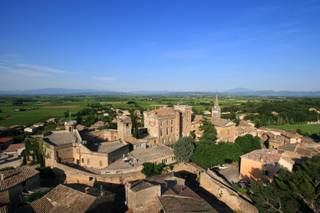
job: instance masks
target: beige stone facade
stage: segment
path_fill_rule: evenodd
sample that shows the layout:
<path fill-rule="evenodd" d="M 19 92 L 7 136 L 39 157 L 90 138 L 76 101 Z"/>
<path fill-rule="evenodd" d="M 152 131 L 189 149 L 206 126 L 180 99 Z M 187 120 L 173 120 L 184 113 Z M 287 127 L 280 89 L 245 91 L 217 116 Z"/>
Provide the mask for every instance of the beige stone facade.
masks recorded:
<path fill-rule="evenodd" d="M 281 154 L 276 150 L 260 149 L 262 150 L 255 150 L 251 152 L 241 156 L 240 174 L 242 178 L 246 178 L 250 179 L 261 180 L 265 179 L 266 180 L 270 178 L 276 173 L 277 173 L 280 168 L 280 167 L 278 163 L 281 157 Z"/>
<path fill-rule="evenodd" d="M 180 137 L 189 136 L 191 129 L 191 120 L 192 108 L 189 106 L 182 105 L 178 105 L 173 107 L 164 107 L 150 111 L 144 112 L 144 125 L 148 130 L 149 136 L 157 138 L 157 144 L 172 144 L 176 142 Z"/>

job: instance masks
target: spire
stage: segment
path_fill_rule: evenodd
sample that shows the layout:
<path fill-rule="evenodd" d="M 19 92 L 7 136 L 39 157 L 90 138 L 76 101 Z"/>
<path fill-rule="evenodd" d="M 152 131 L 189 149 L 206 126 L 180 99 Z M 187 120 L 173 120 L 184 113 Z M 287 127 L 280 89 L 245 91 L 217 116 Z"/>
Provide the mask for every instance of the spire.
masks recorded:
<path fill-rule="evenodd" d="M 218 98 L 217 94 L 216 96 L 214 105 L 217 106 L 219 106 Z"/>

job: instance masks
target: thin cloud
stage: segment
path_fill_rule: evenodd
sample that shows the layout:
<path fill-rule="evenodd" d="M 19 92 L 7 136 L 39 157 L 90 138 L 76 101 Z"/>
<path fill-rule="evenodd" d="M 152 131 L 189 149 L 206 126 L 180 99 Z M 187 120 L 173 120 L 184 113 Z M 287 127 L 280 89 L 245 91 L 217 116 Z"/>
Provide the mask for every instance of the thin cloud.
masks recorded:
<path fill-rule="evenodd" d="M 64 70 L 51 67 L 33 64 L 17 64 L 2 62 L 0 62 L 0 71 L 2 71 L 6 72 L 10 74 L 25 76 L 30 77 L 37 77 L 50 76 L 69 73 L 68 72 Z"/>
<path fill-rule="evenodd" d="M 93 76 L 92 79 L 96 81 L 111 82 L 116 81 L 116 78 L 109 76 Z"/>

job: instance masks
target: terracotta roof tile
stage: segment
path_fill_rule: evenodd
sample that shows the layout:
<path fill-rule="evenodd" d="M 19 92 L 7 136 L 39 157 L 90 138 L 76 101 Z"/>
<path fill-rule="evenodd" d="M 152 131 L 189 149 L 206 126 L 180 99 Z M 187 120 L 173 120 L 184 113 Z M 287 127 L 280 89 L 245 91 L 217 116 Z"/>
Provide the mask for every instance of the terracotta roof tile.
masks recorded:
<path fill-rule="evenodd" d="M 59 185 L 53 189 L 41 198 L 31 203 L 32 207 L 36 213 L 45 213 L 66 212 L 71 213 L 86 212 L 92 205 L 96 201 L 96 197 L 79 191 L 63 185 Z"/>
<path fill-rule="evenodd" d="M 30 167 L 26 166 L 22 166 L 15 169 L 0 171 L 0 175 L 2 176 L 0 180 L 0 191 L 3 191 L 8 189 L 27 180 L 28 179 L 38 174 L 39 172 L 36 170 Z"/>

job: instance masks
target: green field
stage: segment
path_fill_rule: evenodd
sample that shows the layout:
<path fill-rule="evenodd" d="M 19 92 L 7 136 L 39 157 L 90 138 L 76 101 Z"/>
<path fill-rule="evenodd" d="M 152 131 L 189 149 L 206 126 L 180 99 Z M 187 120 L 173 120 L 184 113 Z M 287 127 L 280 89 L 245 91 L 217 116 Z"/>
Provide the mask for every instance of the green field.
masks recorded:
<path fill-rule="evenodd" d="M 203 112 L 205 110 L 210 110 L 214 101 L 214 97 L 174 97 L 156 96 L 152 97 L 134 96 L 120 96 L 116 97 L 100 96 L 42 96 L 30 96 L 26 97 L 0 97 L 0 122 L 0 126 L 21 125 L 29 125 L 46 120 L 51 117 L 62 117 L 67 110 L 73 113 L 77 112 L 81 109 L 85 108 L 89 103 L 111 104 L 113 108 L 126 109 L 131 108 L 130 102 L 134 102 L 139 109 L 148 110 L 164 105 L 185 104 L 193 106 L 194 112 L 198 114 Z M 230 106 L 246 102 L 248 98 L 220 98 L 220 103 L 222 107 Z M 16 104 L 17 99 L 23 100 L 22 103 Z M 16 111 L 19 109 L 24 109 L 27 111 Z"/>
<path fill-rule="evenodd" d="M 281 129 L 288 131 L 297 131 L 295 130 L 299 129 L 303 132 L 302 133 L 310 135 L 313 134 L 320 134 L 320 124 L 315 124 L 311 125 L 305 124 L 286 124 L 282 125 L 271 125 L 267 127 Z"/>
<path fill-rule="evenodd" d="M 0 126 L 21 125 L 30 125 L 37 122 L 44 121 L 49 118 L 52 117 L 62 117 L 64 113 L 68 110 L 71 112 L 77 112 L 81 107 L 80 103 L 79 105 L 42 105 L 38 106 L 34 105 L 24 105 L 23 107 L 11 106 L 13 105 L 1 106 L 0 104 L 0 109 L 2 110 L 0 124 Z M 28 111 L 15 111 L 15 109 L 19 109 L 20 108 L 33 108 L 32 110 Z"/>

